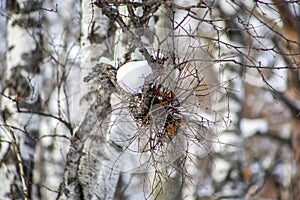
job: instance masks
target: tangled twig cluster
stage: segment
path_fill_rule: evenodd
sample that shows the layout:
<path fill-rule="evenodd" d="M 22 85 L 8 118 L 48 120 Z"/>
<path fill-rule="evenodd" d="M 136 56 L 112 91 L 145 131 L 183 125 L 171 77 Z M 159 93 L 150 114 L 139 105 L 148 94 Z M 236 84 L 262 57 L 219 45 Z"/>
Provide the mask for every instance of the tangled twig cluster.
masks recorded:
<path fill-rule="evenodd" d="M 148 85 L 143 88 L 143 92 L 135 95 L 130 101 L 129 105 L 129 109 L 132 115 L 135 119 L 139 127 L 147 126 L 151 126 L 151 122 L 155 121 L 154 118 L 158 117 L 162 122 L 162 126 L 160 129 L 156 129 L 157 131 L 154 136 L 154 138 L 149 138 L 154 142 L 153 149 L 158 144 L 163 146 L 163 141 L 171 140 L 172 138 L 177 132 L 179 128 L 184 122 L 179 110 L 180 104 L 173 91 L 163 87 L 161 84 L 157 84 L 153 83 Z"/>

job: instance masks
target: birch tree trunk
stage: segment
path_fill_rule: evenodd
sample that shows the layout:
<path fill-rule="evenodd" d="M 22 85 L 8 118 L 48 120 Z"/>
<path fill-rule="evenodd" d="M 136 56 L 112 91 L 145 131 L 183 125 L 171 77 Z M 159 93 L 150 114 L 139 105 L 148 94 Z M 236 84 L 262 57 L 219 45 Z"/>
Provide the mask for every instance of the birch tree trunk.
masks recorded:
<path fill-rule="evenodd" d="M 83 80 L 98 62 L 101 56 L 111 57 L 113 52 L 110 48 L 112 46 L 109 35 L 109 31 L 114 29 L 113 23 L 111 25 L 109 19 L 102 15 L 101 11 L 95 8 L 88 0 L 82 1 L 81 42 L 81 71 L 79 80 L 81 83 L 80 91 L 81 95 L 80 108 L 80 112 L 84 114 L 78 129 L 72 139 L 70 149 L 67 158 L 67 162 L 65 170 L 64 180 L 60 188 L 60 192 L 57 198 L 62 199 L 111 199 L 113 198 L 114 192 L 118 179 L 115 180 L 115 185 L 109 185 L 109 182 L 104 178 L 107 174 L 104 163 L 105 159 L 105 152 L 107 132 L 107 126 L 102 124 L 108 123 L 105 121 L 111 110 L 110 105 L 110 88 L 101 88 L 95 83 L 91 83 L 83 82 Z M 107 189 L 112 189 L 112 192 L 108 192 Z"/>
<path fill-rule="evenodd" d="M 79 179 L 84 188 L 84 194 L 85 198 L 96 199 L 113 199 L 116 187 L 119 177 L 119 172 L 111 172 L 110 161 L 113 158 L 109 156 L 108 147 L 110 144 L 108 141 L 109 117 L 112 111 L 111 106 L 111 88 L 100 87 L 99 82 L 92 82 L 93 86 L 96 92 L 95 94 L 91 93 L 84 95 L 83 98 L 93 99 L 91 95 L 96 95 L 96 103 L 100 97 L 104 103 L 99 104 L 108 108 L 101 109 L 101 107 L 96 108 L 93 112 L 95 112 L 97 121 L 90 134 L 85 142 L 79 170 L 80 175 Z M 89 1 L 83 1 L 82 4 L 82 45 L 84 54 L 81 61 L 82 77 L 87 77 L 93 67 L 102 60 L 108 61 L 113 59 L 113 55 L 114 51 L 113 44 L 115 26 L 111 22 L 102 12 L 93 5 L 92 8 Z M 91 91 L 91 88 L 85 89 L 89 83 L 85 82 L 81 92 Z M 94 16 L 90 14 L 93 9 L 94 13 Z M 86 106 L 82 103 L 82 109 Z"/>
<path fill-rule="evenodd" d="M 39 9 L 42 2 L 22 1 L 14 1 L 7 4 L 7 13 L 9 17 L 7 31 L 7 45 L 9 50 L 7 54 L 7 63 L 3 80 L 3 90 L 2 103 L 7 107 L 1 109 L 6 110 L 7 114 L 3 116 L 4 127 L 7 139 L 10 141 L 10 145 L 6 148 L 6 154 L 10 154 L 7 161 L 2 165 L 7 165 L 0 170 L 9 170 L 0 174 L 9 174 L 5 177 L 11 178 L 11 182 L 3 180 L 5 184 L 11 184 L 3 187 L 10 190 L 4 190 L 1 196 L 16 199 L 29 199 L 34 198 L 37 194 L 35 193 L 36 189 L 34 183 L 34 158 L 37 142 L 39 135 L 39 123 L 40 117 L 36 113 L 41 111 L 40 90 L 42 79 L 40 73 L 40 69 L 43 58 L 43 54 L 41 48 L 43 41 L 41 30 L 42 19 L 39 16 Z"/>
<path fill-rule="evenodd" d="M 79 6 L 79 1 L 75 0 L 67 0 L 57 4 L 53 0 L 45 1 L 40 9 L 40 14 L 44 17 L 43 25 L 43 29 L 44 42 L 42 47 L 46 57 L 41 70 L 43 77 L 43 82 L 41 91 L 43 110 L 41 114 L 40 127 L 40 138 L 35 161 L 39 166 L 35 169 L 37 175 L 36 181 L 38 186 L 39 199 L 52 199 L 56 195 L 63 177 L 66 155 L 70 144 L 69 139 L 79 121 L 78 113 L 80 112 L 79 105 L 79 101 L 80 83 L 73 80 L 80 73 L 78 57 L 79 51 L 79 45 L 78 38 L 80 34 L 80 26 L 77 25 L 80 21 Z"/>

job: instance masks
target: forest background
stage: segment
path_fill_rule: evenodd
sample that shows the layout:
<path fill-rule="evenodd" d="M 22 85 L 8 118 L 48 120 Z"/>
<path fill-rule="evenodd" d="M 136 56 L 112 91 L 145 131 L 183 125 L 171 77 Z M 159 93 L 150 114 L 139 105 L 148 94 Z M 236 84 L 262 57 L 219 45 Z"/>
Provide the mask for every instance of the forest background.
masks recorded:
<path fill-rule="evenodd" d="M 69 0 L 1 0 L 0 5 L 0 69 L 1 79 L 0 114 L 0 199 L 248 199 L 300 199 L 300 72 L 300 6 L 298 0 L 258 0 L 254 1 L 234 0 L 181 0 L 149 1 Z M 131 81 L 133 70 L 121 79 L 116 76 L 124 66 L 137 67 L 142 65 L 141 85 L 137 91 L 127 90 L 122 82 Z M 152 145 L 152 140 L 160 144 L 161 148 Z M 149 69 L 151 73 L 146 75 L 144 69 Z M 151 103 L 144 103 L 149 96 Z M 132 144 L 138 151 L 131 151 Z"/>

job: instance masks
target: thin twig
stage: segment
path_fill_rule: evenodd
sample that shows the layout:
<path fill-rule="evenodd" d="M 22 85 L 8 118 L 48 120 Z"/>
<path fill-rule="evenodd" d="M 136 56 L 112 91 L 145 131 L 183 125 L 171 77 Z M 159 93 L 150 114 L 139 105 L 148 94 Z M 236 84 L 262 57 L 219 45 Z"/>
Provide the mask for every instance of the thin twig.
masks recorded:
<path fill-rule="evenodd" d="M 4 124 L 3 128 L 8 132 L 9 132 L 13 140 L 11 143 L 12 146 L 17 158 L 18 163 L 19 173 L 22 184 L 24 200 L 28 200 L 29 199 L 28 194 L 28 187 L 26 183 L 26 180 L 23 168 L 23 161 L 21 156 L 19 144 L 17 140 L 17 138 L 15 134 L 12 130 L 5 122 L 3 118 L 1 116 L 1 120 Z"/>

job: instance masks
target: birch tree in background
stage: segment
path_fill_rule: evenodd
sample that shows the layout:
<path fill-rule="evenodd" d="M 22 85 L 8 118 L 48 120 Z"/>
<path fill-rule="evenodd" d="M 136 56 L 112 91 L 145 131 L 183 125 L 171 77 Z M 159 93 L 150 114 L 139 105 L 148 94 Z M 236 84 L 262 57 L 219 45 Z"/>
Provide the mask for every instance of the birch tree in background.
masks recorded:
<path fill-rule="evenodd" d="M 80 74 L 79 59 L 79 53 L 80 47 L 78 39 L 80 34 L 80 5 L 78 1 L 62 1 L 59 5 L 54 1 L 45 1 L 39 11 L 40 15 L 44 17 L 43 30 L 44 40 L 43 51 L 46 56 L 42 68 L 41 66 L 44 79 L 42 88 L 44 111 L 44 116 L 41 120 L 41 126 L 40 130 L 41 134 L 39 141 L 39 148 L 36 153 L 37 163 L 39 163 L 39 167 L 36 171 L 38 189 L 39 199 L 53 199 L 53 195 L 56 196 L 59 185 L 58 183 L 62 181 L 66 156 L 70 144 L 69 140 L 80 120 L 77 113 L 79 112 L 80 86 L 79 82 L 74 81 L 74 77 L 76 77 Z"/>
<path fill-rule="evenodd" d="M 4 75 L 2 90 L 2 108 L 4 112 L 1 119 L 4 131 L 1 135 L 7 142 L 2 152 L 8 156 L 4 157 L 8 159 L 0 170 L 5 170 L 0 174 L 7 174 L 7 179 L 3 177 L 10 184 L 5 184 L 3 188 L 4 192 L 2 195 L 7 198 L 18 199 L 24 198 L 27 199 L 33 197 L 34 184 L 32 185 L 34 174 L 34 157 L 36 148 L 37 140 L 39 136 L 40 116 L 35 113 L 41 111 L 40 90 L 42 79 L 40 72 L 40 66 L 43 60 L 43 53 L 40 46 L 43 40 L 41 30 L 42 19 L 38 16 L 38 9 L 41 2 L 33 3 L 29 1 L 18 1 L 14 2 L 7 2 L 7 16 L 9 16 L 7 27 L 7 49 L 10 49 L 7 53 L 7 63 Z"/>
<path fill-rule="evenodd" d="M 300 6 L 297 1 L 272 0 L 268 1 L 227 1 L 215 0 L 187 1 L 183 0 L 163 1 L 55 1 L 51 0 L 35 1 L 0 1 L 0 38 L 7 43 L 1 43 L 1 71 L 0 176 L 2 183 L 0 189 L 0 199 L 221 199 L 225 198 L 236 199 L 299 199 L 299 105 L 299 14 Z"/>
<path fill-rule="evenodd" d="M 72 132 L 72 123 L 76 123 L 76 117 L 71 116 L 69 112 L 73 105 L 71 93 L 75 90 L 71 86 L 70 78 L 76 70 L 76 44 L 78 38 L 69 25 L 76 20 L 76 7 L 74 13 L 70 10 L 69 17 L 63 14 L 63 18 L 56 16 L 57 6 L 51 2 L 29 1 L 9 1 L 1 7 L 5 11 L 3 15 L 8 23 L 7 34 L 7 54 L 6 58 L 7 64 L 2 81 L 1 105 L 2 112 L 1 137 L 9 137 L 3 141 L 10 145 L 1 149 L 3 155 L 1 165 L 4 169 L 14 170 L 12 183 L 5 181 L 1 190 L 1 198 L 6 199 L 52 199 L 51 195 L 56 191 L 62 178 L 65 152 L 68 147 L 68 138 Z M 53 20 L 58 17 L 59 23 L 53 24 Z M 2 176 L 9 177 L 7 172 L 2 172 Z M 75 20 L 70 21 L 70 15 Z M 61 26 L 61 31 L 57 30 Z M 64 31 L 65 26 L 68 30 Z M 20 171 L 22 167 L 24 172 Z M 26 197 L 26 188 L 28 192 Z M 4 167 L 9 164 L 8 168 Z"/>

